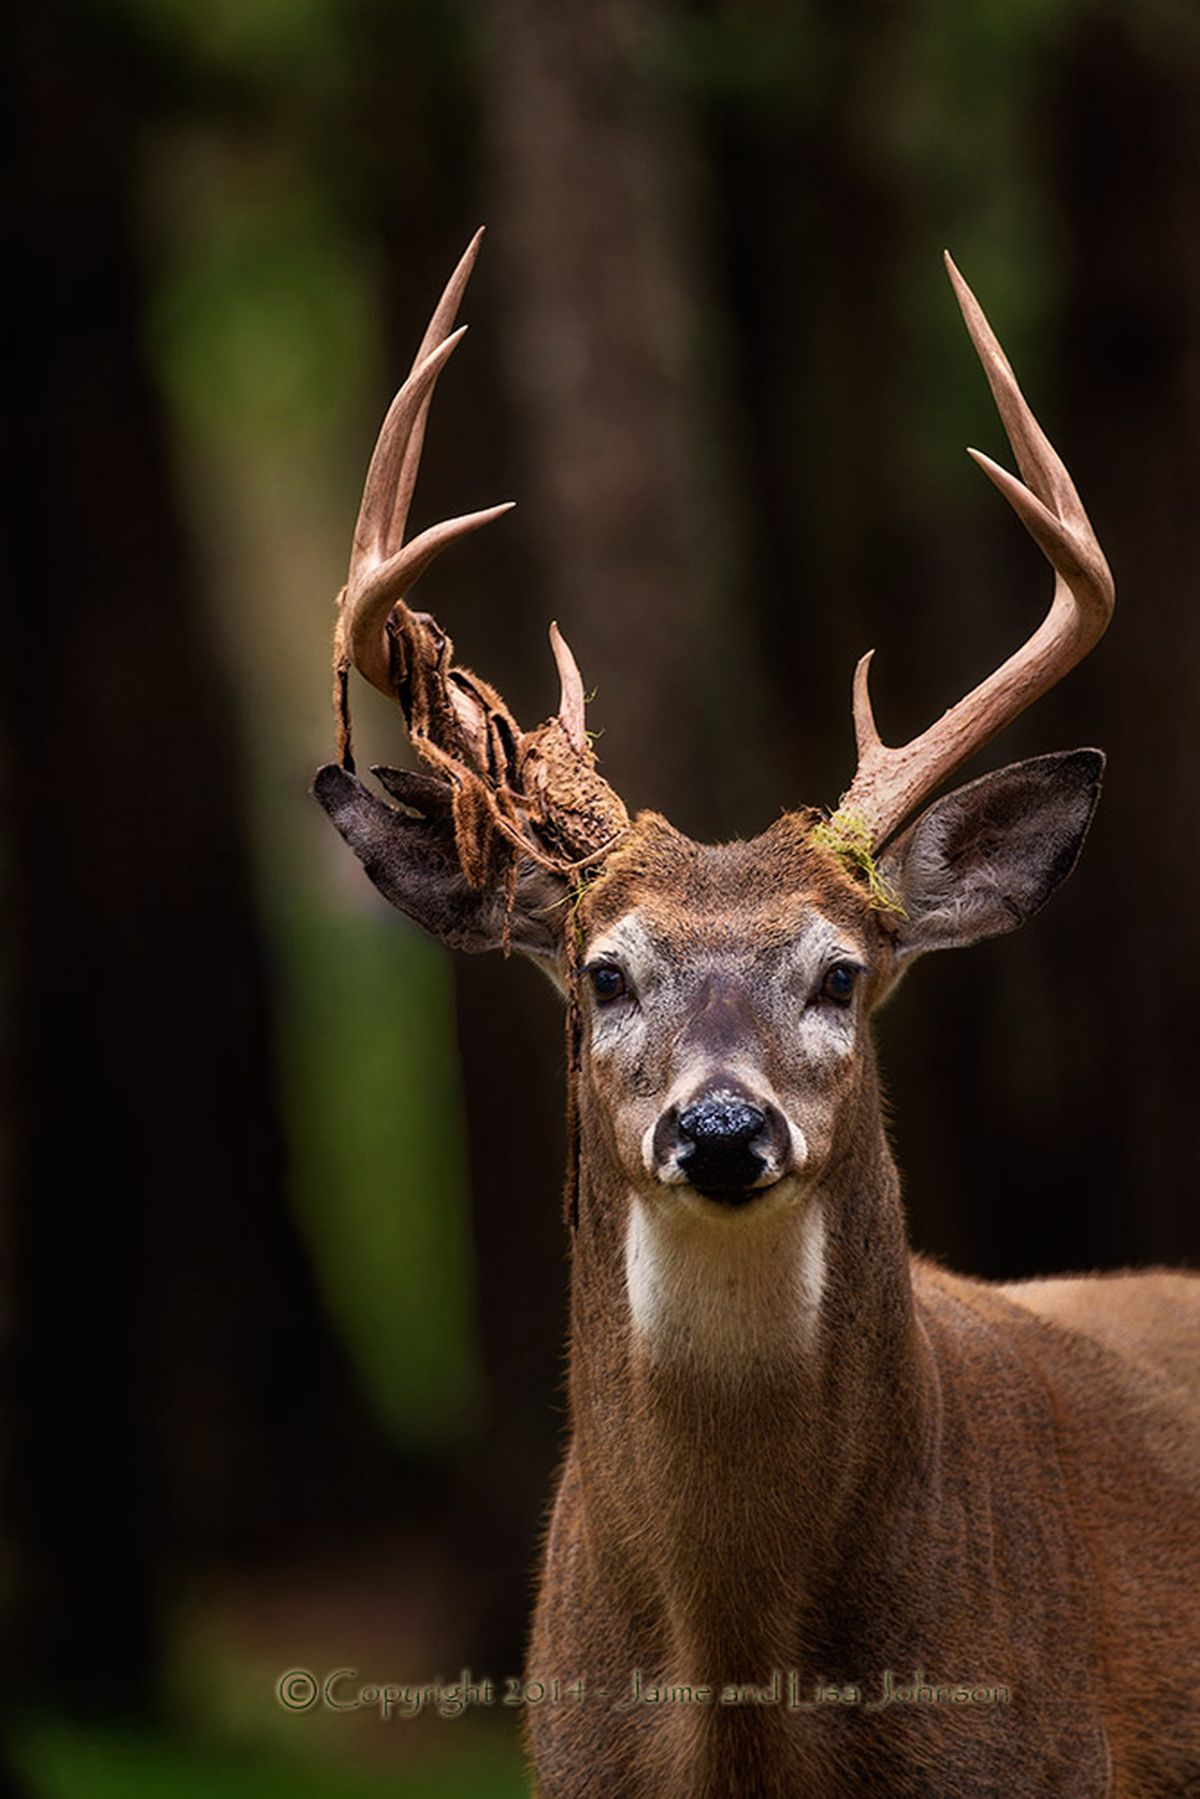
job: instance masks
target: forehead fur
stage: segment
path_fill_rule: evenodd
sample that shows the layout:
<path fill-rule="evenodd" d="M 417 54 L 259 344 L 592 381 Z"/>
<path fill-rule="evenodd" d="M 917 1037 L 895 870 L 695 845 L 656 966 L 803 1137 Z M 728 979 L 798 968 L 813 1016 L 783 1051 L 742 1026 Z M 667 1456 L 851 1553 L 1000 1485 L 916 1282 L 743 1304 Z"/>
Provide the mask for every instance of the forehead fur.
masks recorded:
<path fill-rule="evenodd" d="M 580 903 L 579 920 L 589 938 L 603 931 L 636 907 L 646 927 L 662 939 L 683 941 L 732 932 L 764 946 L 791 942 L 815 910 L 861 936 L 878 931 L 878 914 L 872 910 L 865 892 L 831 850 L 812 842 L 810 834 L 821 815 L 813 811 L 784 815 L 758 838 L 718 845 L 699 845 L 676 830 L 661 814 L 643 812 L 634 820 L 629 836 L 607 861 L 601 875 L 588 887 Z"/>

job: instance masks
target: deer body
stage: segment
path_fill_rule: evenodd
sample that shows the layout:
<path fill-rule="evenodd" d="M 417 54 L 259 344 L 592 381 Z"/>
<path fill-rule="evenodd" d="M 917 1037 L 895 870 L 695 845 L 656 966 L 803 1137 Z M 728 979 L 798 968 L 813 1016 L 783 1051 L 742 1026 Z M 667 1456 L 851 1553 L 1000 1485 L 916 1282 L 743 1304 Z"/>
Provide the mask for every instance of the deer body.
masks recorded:
<path fill-rule="evenodd" d="M 593 1792 L 665 1795 L 1022 1794 L 1184 1793 L 1200 1773 L 1200 1625 L 1189 1584 L 1200 1565 L 1200 1420 L 1181 1383 L 1200 1357 L 1200 1282 L 1155 1274 L 995 1289 L 909 1258 L 895 1166 L 884 1133 L 870 1049 L 854 1060 L 827 1164 L 799 1208 L 669 1221 L 659 1236 L 641 1226 L 595 1058 L 585 1060 L 579 1109 L 578 1210 L 572 1281 L 571 1443 L 549 1532 L 528 1677 L 583 1685 L 584 1700 L 530 1708 L 529 1725 L 544 1799 Z M 767 932 L 745 901 L 747 865 L 768 853 L 754 845 L 698 853 L 714 871 L 709 889 L 689 870 L 693 908 L 672 946 L 677 969 L 722 959 L 737 978 L 731 934 L 760 947 Z M 788 884 L 806 899 L 782 930 L 794 942 L 806 911 L 850 924 L 840 875 L 814 858 Z M 884 1701 L 887 1674 L 894 1686 L 1007 1689 L 1005 1700 Z M 590 903 L 626 905 L 638 888 L 615 873 Z M 692 1041 L 691 1055 L 729 1054 L 728 1022 L 712 1019 L 710 1043 Z M 721 1703 L 723 1687 L 766 1689 L 767 1702 Z M 634 1699 L 633 1670 L 645 1693 L 686 1689 L 678 1699 Z M 778 1093 L 788 1076 L 770 1063 L 757 1074 Z"/>
<path fill-rule="evenodd" d="M 574 659 L 553 632 L 563 696 L 558 716 L 523 734 L 493 689 L 453 664 L 450 641 L 403 593 L 441 545 L 497 515 L 494 508 L 401 541 L 432 384 L 457 338 L 449 334 L 474 245 L 449 286 L 372 461 L 336 643 L 341 765 L 320 771 L 316 795 L 386 897 L 455 948 L 517 947 L 544 963 L 567 997 L 572 1432 L 549 1528 L 527 1676 L 548 1695 L 527 1712 L 541 1799 L 823 1799 L 858 1794 L 895 1796 L 1182 1795 L 1200 1791 L 1200 1280 L 1163 1272 L 992 1288 L 912 1258 L 881 1110 L 869 1017 L 919 955 L 1009 931 L 1036 912 L 1072 869 L 1098 797 L 1103 757 L 1091 749 L 1034 757 L 921 805 L 966 756 L 1087 651 L 1112 612 L 1112 581 L 1067 473 L 1035 423 L 972 295 L 953 278 L 1028 485 L 983 462 L 1055 566 L 1055 601 L 1028 644 L 910 746 L 886 750 L 873 727 L 864 660 L 854 688 L 860 771 L 834 819 L 802 809 L 750 842 L 701 847 L 649 812 L 632 819 L 595 770 Z M 396 808 L 353 776 L 346 701 L 350 664 L 400 701 L 430 775 L 376 770 Z"/>
<path fill-rule="evenodd" d="M 839 1418 L 815 1369 L 764 1379 L 737 1403 L 710 1376 L 658 1382 L 633 1362 L 596 1430 L 603 1467 L 582 1433 L 572 1446 L 552 1521 L 529 1677 L 580 1677 L 627 1703 L 617 1712 L 608 1698 L 529 1711 L 542 1794 L 726 1794 L 1086 1795 L 1195 1792 L 1197 1775 L 1195 1587 L 1197 1456 L 1178 1447 L 1183 1414 L 1168 1382 L 1130 1368 L 1086 1336 L 1046 1326 L 996 1291 L 915 1266 L 909 1333 L 873 1394 L 863 1392 L 834 1330 L 822 1350 L 840 1363 L 845 1402 Z M 922 1680 L 934 1688 L 1005 1688 L 1005 1702 L 886 1700 L 890 1690 Z M 705 1702 L 633 1703 L 630 1669 L 645 1689 L 709 1686 Z M 719 1703 L 724 1683 L 768 1685 L 783 1672 L 769 1705 Z M 815 1700 L 832 1685 L 853 1699 Z M 836 1461 L 852 1428 L 849 1468 Z M 678 1484 L 672 1495 L 657 1491 L 663 1474 Z"/>

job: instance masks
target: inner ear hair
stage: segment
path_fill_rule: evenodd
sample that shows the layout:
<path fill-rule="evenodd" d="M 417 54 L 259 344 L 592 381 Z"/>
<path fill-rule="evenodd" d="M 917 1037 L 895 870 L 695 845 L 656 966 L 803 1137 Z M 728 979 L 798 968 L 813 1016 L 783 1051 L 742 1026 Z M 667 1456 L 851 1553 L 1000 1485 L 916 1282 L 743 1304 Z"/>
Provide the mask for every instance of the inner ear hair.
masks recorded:
<path fill-rule="evenodd" d="M 1014 930 L 1037 912 L 1073 870 L 1098 801 L 1104 765 L 1103 753 L 1092 748 L 1042 755 L 1004 767 L 942 797 L 929 806 L 880 858 L 880 869 L 896 893 L 904 912 L 896 937 L 897 952 L 902 958 L 945 947 L 959 947 Z"/>
<path fill-rule="evenodd" d="M 471 888 L 461 868 L 447 783 L 423 774 L 384 768 L 374 771 L 391 798 L 385 801 L 339 764 L 331 764 L 319 771 L 312 792 L 383 897 L 448 947 L 472 953 L 501 948 L 520 950 L 541 961 L 558 962 L 564 927 L 566 880 L 523 856 L 517 859 L 511 888 L 505 882 Z"/>

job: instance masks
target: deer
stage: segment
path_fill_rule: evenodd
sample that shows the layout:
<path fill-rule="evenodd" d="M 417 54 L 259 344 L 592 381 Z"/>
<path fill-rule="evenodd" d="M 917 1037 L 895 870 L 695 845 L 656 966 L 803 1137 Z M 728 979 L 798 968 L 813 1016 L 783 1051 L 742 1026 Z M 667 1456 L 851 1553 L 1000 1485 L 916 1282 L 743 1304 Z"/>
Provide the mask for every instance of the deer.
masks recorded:
<path fill-rule="evenodd" d="M 457 664 L 449 636 L 406 596 L 439 552 L 507 510 L 496 505 L 404 537 L 433 391 L 462 334 L 454 322 L 480 243 L 476 235 L 445 290 L 372 455 L 334 637 L 338 757 L 316 775 L 315 797 L 385 899 L 453 950 L 522 952 L 547 970 L 565 998 L 568 1142 L 564 1221 L 570 1244 L 569 1434 L 545 1538 L 526 1672 L 526 1738 L 541 1799 L 794 1799 L 1200 1794 L 1200 1279 L 1165 1269 L 991 1284 L 957 1275 L 910 1250 L 898 1175 L 885 1129 L 869 1020 L 918 957 L 1008 933 L 1032 917 L 1072 872 L 1098 800 L 1105 758 L 1093 748 L 1037 755 L 942 792 L 948 778 L 1095 647 L 1113 613 L 1114 581 L 1071 478 L 1029 408 L 987 318 L 948 255 L 946 269 L 1020 471 L 970 452 L 1033 537 L 1055 574 L 1050 610 L 1022 647 L 912 742 L 889 748 L 876 730 L 865 655 L 852 682 L 858 769 L 837 807 L 789 810 L 749 841 L 697 844 L 653 811 L 632 816 L 597 767 L 579 668 L 557 625 L 549 628 L 561 699 L 551 718 L 526 732 L 490 684 Z M 352 671 L 400 705 L 421 769 L 375 768 L 379 793 L 355 773 L 349 700 Z"/>

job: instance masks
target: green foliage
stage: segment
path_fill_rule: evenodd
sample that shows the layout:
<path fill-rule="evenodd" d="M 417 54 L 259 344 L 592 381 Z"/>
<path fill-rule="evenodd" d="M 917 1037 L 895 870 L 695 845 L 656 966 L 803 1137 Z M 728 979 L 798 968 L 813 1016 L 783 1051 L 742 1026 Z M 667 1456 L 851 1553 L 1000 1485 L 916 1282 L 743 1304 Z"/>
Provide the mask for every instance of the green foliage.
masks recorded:
<path fill-rule="evenodd" d="M 726 4 L 684 14 L 672 21 L 671 50 L 681 82 L 703 100 L 748 105 L 777 113 L 781 125 L 800 103 L 807 108 L 820 94 L 820 76 L 826 64 L 826 33 L 804 4 L 783 8 Z"/>
<path fill-rule="evenodd" d="M 87 1732 L 52 1724 L 29 1734 L 18 1748 L 18 1762 L 33 1799 L 185 1799 L 527 1799 L 529 1786 L 516 1745 L 498 1740 L 488 1747 L 476 1743 L 419 1770 L 375 1772 L 333 1764 L 326 1768 L 297 1760 L 241 1756 L 151 1736 Z"/>
<path fill-rule="evenodd" d="M 171 170 L 187 204 L 187 228 L 163 246 L 164 264 L 151 312 L 150 342 L 163 383 L 188 431 L 214 450 L 232 439 L 269 448 L 288 438 L 311 438 L 342 418 L 348 398 L 360 393 L 375 344 L 374 308 L 359 249 L 344 239 L 319 192 L 296 187 L 270 165 L 245 165 L 206 140 L 178 149 Z M 169 196 L 163 196 L 157 211 L 167 218 Z"/>
<path fill-rule="evenodd" d="M 369 912 L 340 918 L 315 912 L 284 926 L 281 1041 L 292 1189 L 326 1299 L 384 1422 L 405 1443 L 445 1444 L 463 1430 L 476 1391 L 471 1251 L 450 962 L 445 954 L 391 914 Z"/>
<path fill-rule="evenodd" d="M 214 75 L 252 77 L 276 83 L 284 82 L 309 69 L 315 61 L 329 62 L 340 49 L 345 11 L 332 0 L 209 0 L 201 7 L 188 0 L 107 0 L 107 5 L 133 35 L 167 53 L 180 64 Z"/>

